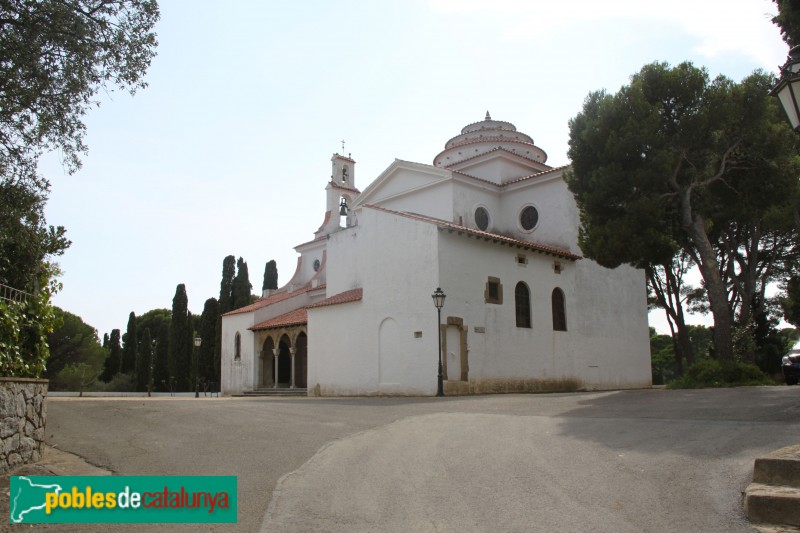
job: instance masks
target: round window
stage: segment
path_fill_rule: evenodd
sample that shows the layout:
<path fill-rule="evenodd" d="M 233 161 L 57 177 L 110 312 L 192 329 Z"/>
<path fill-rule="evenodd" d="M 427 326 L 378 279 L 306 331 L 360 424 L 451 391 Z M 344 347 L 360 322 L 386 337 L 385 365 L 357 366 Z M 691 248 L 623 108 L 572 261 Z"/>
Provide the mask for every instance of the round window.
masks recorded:
<path fill-rule="evenodd" d="M 320 262 L 319 259 L 315 259 L 313 263 L 313 268 L 315 272 L 319 271 L 320 266 Z"/>
<path fill-rule="evenodd" d="M 484 231 L 488 229 L 489 223 L 489 215 L 487 210 L 483 207 L 477 207 L 474 215 L 476 224 L 479 229 Z"/>
<path fill-rule="evenodd" d="M 520 215 L 520 224 L 524 230 L 529 231 L 535 228 L 538 222 L 539 217 L 537 209 L 533 206 L 528 205 L 522 211 Z"/>

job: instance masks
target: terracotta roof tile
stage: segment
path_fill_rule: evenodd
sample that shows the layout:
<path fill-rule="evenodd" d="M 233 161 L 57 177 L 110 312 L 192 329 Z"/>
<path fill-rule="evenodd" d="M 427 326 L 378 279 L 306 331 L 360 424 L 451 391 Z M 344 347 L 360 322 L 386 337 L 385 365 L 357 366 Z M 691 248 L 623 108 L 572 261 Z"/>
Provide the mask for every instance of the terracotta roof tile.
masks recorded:
<path fill-rule="evenodd" d="M 336 188 L 353 192 L 360 194 L 360 192 L 358 189 L 351 187 L 347 187 L 339 184 L 334 181 L 331 181 L 330 184 L 331 185 L 335 188 Z"/>
<path fill-rule="evenodd" d="M 254 331 L 285 327 L 301 325 L 307 324 L 307 313 L 305 308 L 299 308 L 279 316 L 264 321 L 249 328 L 250 330 Z"/>
<path fill-rule="evenodd" d="M 550 173 L 558 171 L 562 171 L 570 167 L 570 165 L 563 165 L 563 166 L 551 168 L 547 170 L 536 173 L 511 180 L 507 181 L 502 185 L 507 185 L 512 184 L 531 179 Z"/>
<path fill-rule="evenodd" d="M 309 291 L 319 289 L 320 287 L 312 287 L 309 285 L 305 286 L 292 292 L 283 292 L 275 294 L 265 298 L 260 298 L 250 305 L 225 313 L 223 316 L 228 316 L 251 312 L 262 308 L 285 300 Z"/>
<path fill-rule="evenodd" d="M 505 186 L 536 178 L 557 171 L 562 171 L 569 168 L 571 165 L 563 165 L 563 166 L 551 168 L 532 174 L 513 179 L 499 184 L 495 182 L 466 173 L 462 171 L 448 169 L 453 173 L 479 181 L 493 185 L 501 190 Z"/>
<path fill-rule="evenodd" d="M 475 229 L 427 216 L 413 213 L 395 211 L 374 205 L 366 204 L 365 207 L 400 216 L 436 225 L 438 227 L 452 232 L 456 232 L 484 239 L 491 242 L 514 246 L 570 260 L 576 260 L 581 259 L 581 256 L 574 254 L 570 251 L 556 248 L 495 233 Z"/>
<path fill-rule="evenodd" d="M 305 308 L 309 309 L 352 302 L 361 300 L 363 296 L 363 288 L 358 288 L 340 293 L 310 305 Z"/>
<path fill-rule="evenodd" d="M 455 166 L 474 159 L 479 158 L 488 154 L 499 151 L 502 151 L 529 161 L 549 167 L 549 165 L 547 165 L 541 161 L 530 158 L 518 153 L 507 150 L 501 147 L 497 147 L 492 149 L 464 159 L 448 165 L 443 165 L 437 168 L 451 169 L 449 167 Z"/>

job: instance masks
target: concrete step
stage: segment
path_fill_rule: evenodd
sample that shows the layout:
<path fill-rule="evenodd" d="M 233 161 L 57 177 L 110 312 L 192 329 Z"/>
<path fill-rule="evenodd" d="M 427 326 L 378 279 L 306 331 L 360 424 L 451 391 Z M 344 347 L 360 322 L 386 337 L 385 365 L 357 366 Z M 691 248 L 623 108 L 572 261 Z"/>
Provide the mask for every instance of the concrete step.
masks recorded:
<path fill-rule="evenodd" d="M 758 483 L 749 484 L 745 492 L 744 506 L 746 515 L 753 523 L 778 524 L 793 526 L 800 526 L 800 488 Z"/>
<path fill-rule="evenodd" d="M 800 444 L 783 448 L 756 459 L 754 465 L 753 483 L 777 485 L 800 488 Z"/>
<path fill-rule="evenodd" d="M 245 391 L 241 394 L 235 394 L 234 397 L 243 397 L 266 396 L 289 397 L 307 396 L 307 388 L 260 388 L 249 391 Z"/>

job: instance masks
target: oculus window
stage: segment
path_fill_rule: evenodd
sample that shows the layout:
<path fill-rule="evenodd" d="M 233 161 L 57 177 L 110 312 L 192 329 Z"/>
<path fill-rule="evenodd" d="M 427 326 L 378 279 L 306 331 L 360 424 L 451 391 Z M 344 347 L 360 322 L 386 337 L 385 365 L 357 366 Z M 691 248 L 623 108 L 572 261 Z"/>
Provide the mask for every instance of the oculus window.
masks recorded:
<path fill-rule="evenodd" d="M 481 231 L 486 231 L 489 226 L 489 215 L 488 210 L 484 207 L 480 206 L 476 208 L 474 215 L 476 225 Z"/>
<path fill-rule="evenodd" d="M 530 231 L 534 229 L 537 225 L 539 220 L 539 216 L 538 211 L 534 206 L 530 205 L 524 207 L 520 213 L 519 221 L 522 229 L 526 231 Z"/>

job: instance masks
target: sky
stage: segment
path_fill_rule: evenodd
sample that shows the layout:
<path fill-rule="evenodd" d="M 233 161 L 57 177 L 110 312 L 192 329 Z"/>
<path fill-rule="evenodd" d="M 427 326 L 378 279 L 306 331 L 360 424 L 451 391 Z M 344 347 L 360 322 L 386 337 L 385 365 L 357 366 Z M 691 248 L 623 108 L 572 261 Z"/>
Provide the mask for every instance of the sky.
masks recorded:
<path fill-rule="evenodd" d="M 246 260 L 255 294 L 260 292 L 266 261 L 277 260 L 280 286 L 294 273 L 297 255 L 293 247 L 310 239 L 323 220 L 332 153 L 348 153 L 355 161 L 355 184 L 363 191 L 395 158 L 428 164 L 465 125 L 481 120 L 488 110 L 494 119 L 512 122 L 548 154 L 548 165 L 568 164 L 568 124 L 592 90 L 618 91 L 644 65 L 658 60 L 675 65 L 686 60 L 738 81 L 757 69 L 775 72 L 789 51 L 770 19 L 777 11 L 770 0 L 674 0 L 669 3 L 634 0 L 490 0 L 384 0 L 308 1 L 238 0 L 234 2 L 162 0 L 157 54 L 146 76 L 149 87 L 134 94 L 104 91 L 98 98 L 100 104 L 86 116 L 88 152 L 78 173 L 65 173 L 58 152 L 43 157 L 39 170 L 53 184 L 46 212 L 48 223 L 65 226 L 72 245 L 58 260 L 63 288 L 53 302 L 104 333 L 125 328 L 129 314 L 170 307 L 178 283 L 185 283 L 191 311 L 199 315 L 207 298 L 218 297 L 223 257 L 231 254 Z M 651 324 L 666 333 L 666 322 L 651 313 Z"/>

